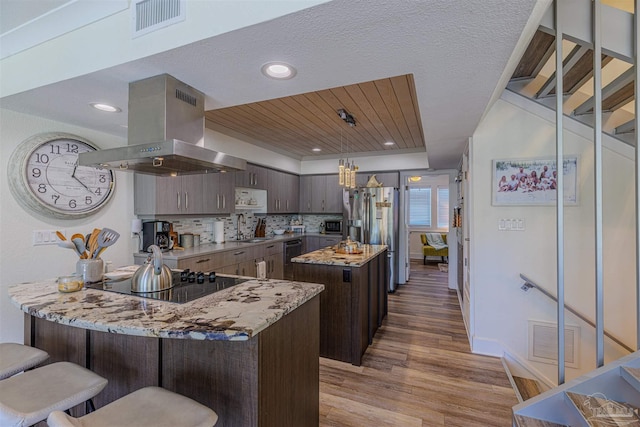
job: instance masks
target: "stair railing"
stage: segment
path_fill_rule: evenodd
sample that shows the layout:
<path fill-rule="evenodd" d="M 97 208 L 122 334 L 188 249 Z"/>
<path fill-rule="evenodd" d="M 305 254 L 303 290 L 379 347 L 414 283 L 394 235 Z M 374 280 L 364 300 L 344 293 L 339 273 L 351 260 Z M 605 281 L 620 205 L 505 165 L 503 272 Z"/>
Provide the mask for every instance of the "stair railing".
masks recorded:
<path fill-rule="evenodd" d="M 525 292 L 533 288 L 535 288 L 543 294 L 557 303 L 558 301 L 556 297 L 545 289 L 534 282 L 521 273 L 520 277 L 525 283 L 521 287 Z M 565 304 L 565 309 L 595 329 L 596 325 L 595 322 L 585 316 L 569 305 Z M 621 340 L 606 330 L 604 330 L 604 336 L 605 336 L 630 353 L 636 351 L 630 347 Z"/>

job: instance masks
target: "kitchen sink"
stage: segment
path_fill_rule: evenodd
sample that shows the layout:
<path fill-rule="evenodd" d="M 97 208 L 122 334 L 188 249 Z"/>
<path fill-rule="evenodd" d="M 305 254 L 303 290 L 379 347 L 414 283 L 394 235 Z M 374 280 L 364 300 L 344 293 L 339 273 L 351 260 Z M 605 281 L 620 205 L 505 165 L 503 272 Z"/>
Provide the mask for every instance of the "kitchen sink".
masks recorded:
<path fill-rule="evenodd" d="M 266 241 L 271 239 L 272 238 L 260 237 L 256 237 L 258 238 L 254 238 L 239 240 L 237 240 L 237 242 L 242 243 L 257 243 Z"/>

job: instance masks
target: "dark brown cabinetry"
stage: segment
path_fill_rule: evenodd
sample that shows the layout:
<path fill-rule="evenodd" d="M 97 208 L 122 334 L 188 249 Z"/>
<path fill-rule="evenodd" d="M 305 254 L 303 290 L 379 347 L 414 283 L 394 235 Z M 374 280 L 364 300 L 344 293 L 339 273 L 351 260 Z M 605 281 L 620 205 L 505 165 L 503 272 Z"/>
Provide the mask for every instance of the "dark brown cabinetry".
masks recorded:
<path fill-rule="evenodd" d="M 268 196 L 267 209 L 268 213 L 282 214 L 291 213 L 297 213 L 299 208 L 300 181 L 298 176 L 291 174 L 275 170 L 269 170 L 268 175 L 267 198 Z"/>
<path fill-rule="evenodd" d="M 180 215 L 205 214 L 203 199 L 204 192 L 203 187 L 203 175 L 190 175 L 171 177 L 159 177 L 135 173 L 134 178 L 134 213 L 138 215 Z"/>
<path fill-rule="evenodd" d="M 200 340 L 155 338 L 103 332 L 72 327 L 25 315 L 25 343 L 47 351 L 50 356 L 47 362 L 70 361 L 85 367 L 108 379 L 108 386 L 93 399 L 97 407 L 101 407 L 144 386 L 159 386 L 191 398 L 215 410 L 219 417 L 218 424 L 227 427 L 242 427 L 319 426 L 319 295 L 294 310 L 247 341 Z M 81 404 L 71 412 L 75 417 L 85 413 Z"/>
<path fill-rule="evenodd" d="M 268 169 L 263 167 L 251 164 L 247 164 L 246 169 L 235 173 L 235 186 L 240 187 L 262 189 L 267 189 L 268 175 Z"/>
<path fill-rule="evenodd" d="M 342 213 L 342 189 L 338 184 L 338 177 L 336 173 L 335 175 L 304 175 L 300 177 L 300 212 L 317 213 Z"/>
<path fill-rule="evenodd" d="M 320 356 L 351 363 L 360 366 L 362 357 L 387 312 L 387 288 L 388 274 L 386 261 L 388 252 L 384 250 L 365 264 L 357 267 L 334 265 L 294 263 L 294 280 L 325 284 L 325 289 L 320 296 Z"/>

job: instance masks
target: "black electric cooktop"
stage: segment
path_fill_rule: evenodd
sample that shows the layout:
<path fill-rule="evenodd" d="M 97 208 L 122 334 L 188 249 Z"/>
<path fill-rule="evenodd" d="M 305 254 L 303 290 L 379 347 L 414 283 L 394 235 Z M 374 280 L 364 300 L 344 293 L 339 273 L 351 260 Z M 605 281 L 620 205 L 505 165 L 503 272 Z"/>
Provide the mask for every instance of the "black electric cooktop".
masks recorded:
<path fill-rule="evenodd" d="M 186 303 L 216 292 L 247 281 L 249 279 L 243 279 L 225 276 L 220 276 L 213 272 L 209 273 L 199 272 L 172 270 L 174 286 L 170 289 L 156 292 L 152 292 L 140 293 L 131 291 L 131 278 L 107 280 L 86 285 L 87 288 L 102 290 L 142 297 L 152 299 L 167 301 L 177 303 Z"/>

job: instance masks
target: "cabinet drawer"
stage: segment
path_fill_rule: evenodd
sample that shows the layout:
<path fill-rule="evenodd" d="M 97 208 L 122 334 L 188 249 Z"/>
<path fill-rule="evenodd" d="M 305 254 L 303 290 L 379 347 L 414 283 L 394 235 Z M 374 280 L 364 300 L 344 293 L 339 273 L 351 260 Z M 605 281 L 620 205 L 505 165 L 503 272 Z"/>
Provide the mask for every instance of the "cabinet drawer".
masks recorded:
<path fill-rule="evenodd" d="M 283 253 L 284 251 L 282 242 L 272 242 L 267 244 L 260 247 L 260 249 L 262 252 L 260 255 L 265 257 L 268 256 L 279 253 Z"/>
<path fill-rule="evenodd" d="M 201 271 L 205 272 L 210 271 L 214 271 L 224 265 L 223 258 L 219 252 L 214 254 L 210 254 L 197 257 L 189 258 L 183 260 L 179 260 L 177 264 L 177 268 L 182 269 L 189 269 L 193 271 Z"/>
<path fill-rule="evenodd" d="M 222 265 L 238 264 L 245 261 L 252 260 L 256 258 L 256 251 L 260 248 L 255 246 L 248 246 L 246 247 L 241 247 L 234 250 L 229 251 L 225 251 L 222 255 L 223 260 Z"/>

